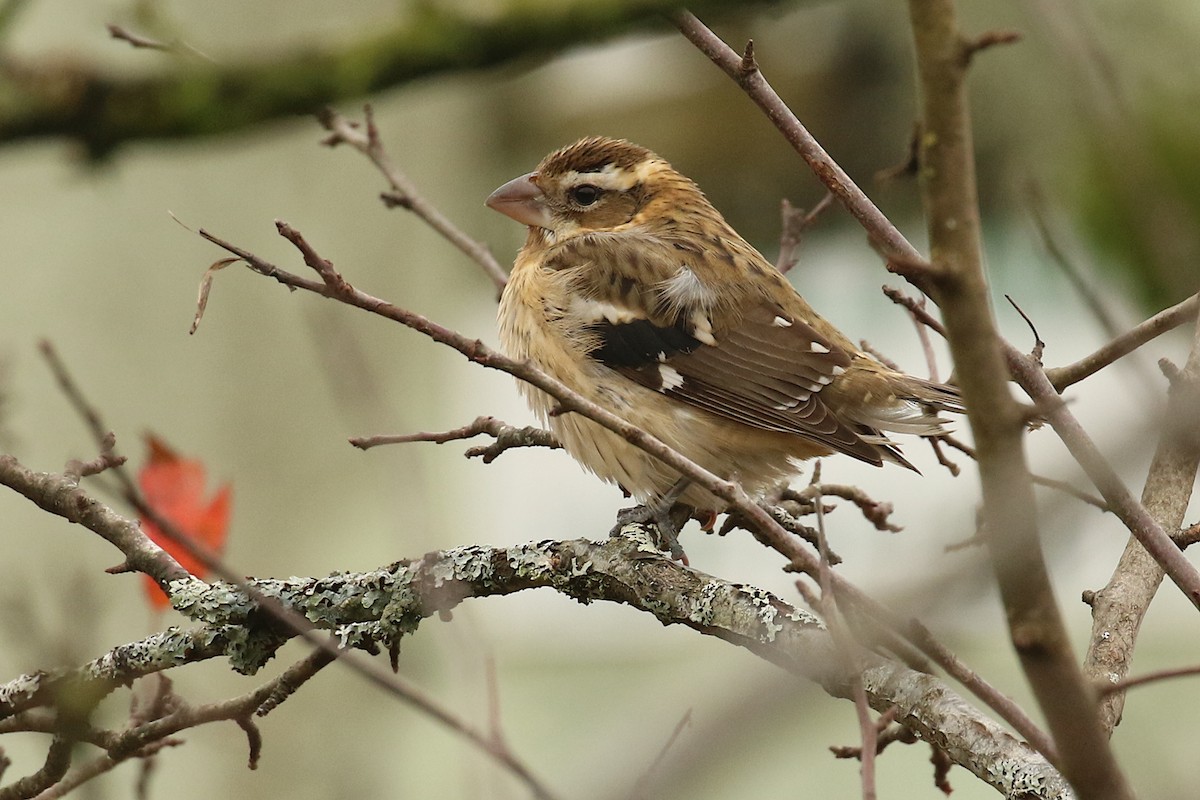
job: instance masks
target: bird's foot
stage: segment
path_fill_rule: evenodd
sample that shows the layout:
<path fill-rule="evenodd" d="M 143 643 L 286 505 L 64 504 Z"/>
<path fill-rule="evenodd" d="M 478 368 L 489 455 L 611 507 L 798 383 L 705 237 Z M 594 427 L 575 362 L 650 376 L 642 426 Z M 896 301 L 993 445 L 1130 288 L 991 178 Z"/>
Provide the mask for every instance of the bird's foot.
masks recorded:
<path fill-rule="evenodd" d="M 657 532 L 659 548 L 670 553 L 671 557 L 685 565 L 689 565 L 688 558 L 678 541 L 678 534 L 691 515 L 691 510 L 689 506 L 651 503 L 619 510 L 617 517 L 617 522 L 610 532 L 610 536 L 618 534 L 625 526 L 633 524 L 651 526 Z"/>

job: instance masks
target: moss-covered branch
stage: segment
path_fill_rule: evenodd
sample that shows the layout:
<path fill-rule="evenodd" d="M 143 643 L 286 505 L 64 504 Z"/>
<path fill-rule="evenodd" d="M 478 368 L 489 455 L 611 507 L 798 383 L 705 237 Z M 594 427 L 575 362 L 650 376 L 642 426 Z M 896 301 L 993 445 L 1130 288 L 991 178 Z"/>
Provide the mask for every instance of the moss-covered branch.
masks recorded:
<path fill-rule="evenodd" d="M 301 48 L 270 58 L 257 57 L 220 64 L 175 61 L 160 75 L 139 78 L 121 77 L 89 64 L 58 56 L 25 61 L 10 57 L 0 60 L 0 143 L 43 137 L 66 137 L 81 142 L 92 156 L 100 157 L 123 143 L 136 140 L 196 137 L 237 130 L 275 118 L 316 112 L 324 105 L 371 94 L 432 74 L 492 66 L 514 60 L 557 53 L 577 44 L 668 24 L 663 14 L 678 6 L 677 0 L 575 0 L 561 3 L 518 3 L 487 18 L 465 16 L 432 4 L 420 6 L 390 29 L 375 31 L 349 44 Z M 696 5 L 713 10 L 746 8 L 746 3 L 729 0 L 707 0 Z"/>

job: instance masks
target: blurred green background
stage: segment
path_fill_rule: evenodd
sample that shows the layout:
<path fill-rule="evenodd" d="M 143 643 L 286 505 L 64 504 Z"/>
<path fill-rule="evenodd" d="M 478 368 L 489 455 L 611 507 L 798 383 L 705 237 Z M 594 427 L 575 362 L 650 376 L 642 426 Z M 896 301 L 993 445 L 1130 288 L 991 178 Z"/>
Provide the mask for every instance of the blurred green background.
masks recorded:
<path fill-rule="evenodd" d="M 168 212 L 298 272 L 303 265 L 272 224 L 287 219 L 357 286 L 494 344 L 494 295 L 481 271 L 415 218 L 378 202 L 384 181 L 358 153 L 319 147 L 323 133 L 312 118 L 296 116 L 209 138 L 129 143 L 97 161 L 70 140 L 33 139 L 0 147 L 0 434 L 5 448 L 36 469 L 53 470 L 96 449 L 37 355 L 37 340 L 50 339 L 135 462 L 151 430 L 235 486 L 229 563 L 249 576 L 289 576 L 368 568 L 454 545 L 604 535 L 623 499 L 556 452 L 512 451 L 490 466 L 460 456 L 467 444 L 412 444 L 360 453 L 345 443 L 350 435 L 454 428 L 487 413 L 521 425 L 531 421 L 507 376 L 482 370 L 411 332 L 233 268 L 218 275 L 200 332 L 188 336 L 201 272 L 224 254 L 172 221 Z M 1044 227 L 1120 327 L 1193 293 L 1200 282 L 1200 114 L 1200 6 L 1188 0 L 962 3 L 968 30 L 1017 29 L 1023 41 L 979 55 L 971 77 L 989 269 L 1002 330 L 1023 348 L 1032 342 L 1026 326 L 1001 298 L 1007 292 L 1036 322 L 1050 366 L 1070 362 L 1102 344 L 1107 334 L 1046 249 Z M 545 591 L 464 604 L 449 624 L 431 619 L 403 647 L 401 672 L 471 721 L 487 724 L 487 662 L 494 662 L 505 729 L 514 750 L 564 798 L 626 797 L 686 712 L 692 721 L 651 778 L 644 797 L 858 796 L 857 764 L 834 761 L 825 747 L 857 742 L 853 709 L 731 647 L 616 606 L 582 606 Z M 656 150 L 699 183 L 740 232 L 775 259 L 781 197 L 810 208 L 824 192 L 779 135 L 735 86 L 665 22 L 561 53 L 417 80 L 371 97 L 388 152 L 430 200 L 509 264 L 524 232 L 481 204 L 489 191 L 584 134 L 620 135 Z M 343 670 L 332 668 L 262 722 L 265 750 L 257 773 L 245 770 L 245 738 L 231 723 L 185 732 L 186 746 L 162 753 L 152 789 L 159 796 L 523 798 L 525 790 L 456 737 Z M 711 17 L 716 31 L 737 47 L 752 36 L 764 73 L 821 142 L 919 247 L 924 235 L 911 180 L 872 178 L 905 160 L 914 117 L 913 70 L 904 3 L 802 2 Z M 918 441 L 905 450 L 926 476 L 829 460 L 823 476 L 895 502 L 903 534 L 879 534 L 846 507 L 827 520 L 846 575 L 900 611 L 917 614 L 1006 691 L 1027 701 L 982 555 L 943 548 L 972 535 L 977 486 L 969 466 L 954 480 Z M 405 2 L 247 1 L 136 3 L 35 0 L 20 4 L 0 43 L 4 60 L 90 64 L 124 77 L 173 70 L 189 62 L 108 39 L 105 22 L 184 41 L 220 63 L 347 43 L 422 10 Z M 56 664 L 76 664 L 179 619 L 150 620 L 135 579 L 102 573 L 119 559 L 110 546 L 2 491 L 0 506 L 0 680 Z M 852 336 L 866 338 L 916 374 L 926 369 L 908 318 L 878 291 L 890 278 L 848 215 L 834 209 L 806 239 L 792 279 L 815 306 Z M 1179 333 L 1069 392 L 1072 407 L 1134 489 L 1140 491 L 1164 391 L 1152 358 L 1184 358 L 1188 337 Z M 1186 721 L 1198 713 L 1185 683 L 1136 690 L 1115 742 L 1142 796 L 1187 796 L 1198 779 Z M 1081 654 L 1090 621 L 1079 592 L 1103 585 L 1125 538 L 1117 522 L 1060 495 L 1043 493 L 1046 547 Z M 720 540 L 688 530 L 683 541 L 696 568 L 799 600 L 779 561 L 741 532 Z M 1186 606 L 1168 587 L 1147 621 L 1135 670 L 1200 661 Z M 883 796 L 934 797 L 925 747 L 892 748 L 878 764 Z M 195 703 L 232 696 L 257 684 L 214 662 L 173 672 L 178 690 Z M 1036 470 L 1082 486 L 1083 476 L 1048 430 L 1029 439 Z M 46 739 L 29 735 L 0 740 L 17 778 L 41 765 Z M 127 797 L 137 770 L 128 764 L 81 790 L 80 797 Z M 992 791 L 955 769 L 956 797 L 993 797 Z M 425 4 L 489 17 L 504 2 Z M 127 710 L 128 691 L 102 705 L 100 718 L 117 725 Z M 339 102 L 339 111 L 358 117 L 360 98 Z M 289 645 L 274 670 L 304 652 Z"/>

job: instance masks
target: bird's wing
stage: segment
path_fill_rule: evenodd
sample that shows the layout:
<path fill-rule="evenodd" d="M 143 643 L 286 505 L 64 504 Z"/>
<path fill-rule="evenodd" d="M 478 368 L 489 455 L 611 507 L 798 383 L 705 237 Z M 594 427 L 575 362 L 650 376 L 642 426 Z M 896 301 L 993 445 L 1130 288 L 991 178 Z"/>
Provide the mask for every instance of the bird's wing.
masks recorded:
<path fill-rule="evenodd" d="M 877 431 L 839 419 L 821 397 L 821 391 L 851 364 L 851 355 L 818 333 L 814 328 L 759 293 L 742 293 L 733 309 L 724 306 L 718 322 L 699 300 L 704 290 L 694 285 L 676 255 L 674 272 L 658 269 L 660 280 L 649 289 L 643 281 L 641 291 L 605 291 L 620 284 L 609 277 L 613 273 L 627 275 L 625 254 L 608 239 L 601 253 L 595 253 L 579 269 L 577 320 L 587 331 L 586 344 L 589 356 L 642 385 L 722 417 L 755 428 L 800 436 L 877 466 L 884 458 L 906 464 Z M 644 271 L 649 257 L 646 247 L 636 253 Z M 719 307 L 725 298 L 715 298 L 712 307 Z"/>
<path fill-rule="evenodd" d="M 863 439 L 858 432 L 838 419 L 820 397 L 821 390 L 850 364 L 850 355 L 830 344 L 801 320 L 789 320 L 763 305 L 744 315 L 737 326 L 714 335 L 710 344 L 698 339 L 687 318 L 667 328 L 647 320 L 624 323 L 600 322 L 592 328 L 601 343 L 590 355 L 645 386 L 715 414 L 755 428 L 800 436 L 873 464 L 882 464 L 880 447 Z"/>

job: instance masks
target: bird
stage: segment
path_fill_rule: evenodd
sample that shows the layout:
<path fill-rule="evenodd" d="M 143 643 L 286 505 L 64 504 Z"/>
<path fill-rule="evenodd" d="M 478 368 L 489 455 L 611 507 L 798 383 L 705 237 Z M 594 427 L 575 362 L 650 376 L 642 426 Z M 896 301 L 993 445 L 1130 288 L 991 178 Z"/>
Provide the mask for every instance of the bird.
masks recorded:
<path fill-rule="evenodd" d="M 803 460 L 839 453 L 876 466 L 889 462 L 915 470 L 888 435 L 895 433 L 935 436 L 948 432 L 941 413 L 964 411 L 957 389 L 894 370 L 870 355 L 814 310 L 776 267 L 734 230 L 696 184 L 655 153 L 623 139 L 591 136 L 550 153 L 530 172 L 503 184 L 487 198 L 486 205 L 529 228 L 499 303 L 498 326 L 502 348 L 512 358 L 529 361 L 591 401 L 605 407 L 719 477 L 735 481 L 757 499 L 798 474 Z M 663 506 L 677 503 L 711 519 L 728 504 L 614 432 L 579 414 L 558 412 L 556 399 L 527 383 L 519 384 L 532 410 L 585 469 L 620 487 L 662 518 Z"/>

